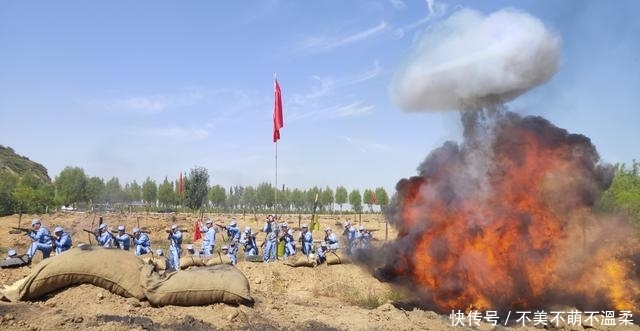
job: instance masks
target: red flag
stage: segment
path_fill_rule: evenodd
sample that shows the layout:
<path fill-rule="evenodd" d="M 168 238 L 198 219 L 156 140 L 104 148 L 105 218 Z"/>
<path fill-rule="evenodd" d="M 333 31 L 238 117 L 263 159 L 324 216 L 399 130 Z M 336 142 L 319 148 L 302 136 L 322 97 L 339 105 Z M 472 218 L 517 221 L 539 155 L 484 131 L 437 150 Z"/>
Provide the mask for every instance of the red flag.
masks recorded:
<path fill-rule="evenodd" d="M 376 204 L 377 202 L 377 200 L 375 192 L 373 192 L 371 198 L 371 204 Z"/>
<path fill-rule="evenodd" d="M 202 233 L 201 235 L 199 223 L 197 220 L 194 225 L 194 232 L 193 241 L 196 241 L 202 238 Z"/>
<path fill-rule="evenodd" d="M 274 104 L 273 121 L 274 125 L 273 134 L 273 143 L 277 142 L 280 138 L 279 130 L 283 127 L 284 123 L 283 121 L 282 102 L 281 92 L 279 84 L 276 77 L 274 80 L 274 92 L 275 100 Z"/>
<path fill-rule="evenodd" d="M 183 190 L 183 179 L 182 172 L 180 172 L 178 187 L 178 193 L 181 194 L 182 194 Z"/>

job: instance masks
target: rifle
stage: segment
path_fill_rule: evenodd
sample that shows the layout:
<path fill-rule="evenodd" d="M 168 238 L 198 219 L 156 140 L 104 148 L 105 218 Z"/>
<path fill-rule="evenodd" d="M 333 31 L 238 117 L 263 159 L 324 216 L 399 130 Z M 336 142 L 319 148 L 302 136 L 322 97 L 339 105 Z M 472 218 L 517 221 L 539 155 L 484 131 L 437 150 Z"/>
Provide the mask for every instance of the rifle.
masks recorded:
<path fill-rule="evenodd" d="M 12 227 L 10 228 L 16 231 L 19 231 L 17 232 L 13 232 L 16 233 L 24 232 L 25 235 L 31 232 L 32 230 L 30 229 L 18 227 Z"/>

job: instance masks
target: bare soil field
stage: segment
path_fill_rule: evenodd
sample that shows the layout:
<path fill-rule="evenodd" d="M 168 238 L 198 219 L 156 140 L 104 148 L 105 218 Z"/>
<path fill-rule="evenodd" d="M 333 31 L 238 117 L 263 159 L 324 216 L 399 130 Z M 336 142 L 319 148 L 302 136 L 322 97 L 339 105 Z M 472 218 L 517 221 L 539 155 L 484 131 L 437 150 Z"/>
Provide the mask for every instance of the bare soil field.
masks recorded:
<path fill-rule="evenodd" d="M 377 281 L 368 269 L 354 264 L 322 265 L 312 268 L 293 268 L 278 261 L 273 263 L 245 262 L 240 252 L 238 267 L 249 279 L 255 303 L 252 307 L 221 304 L 192 307 L 167 306 L 163 307 L 152 307 L 145 301 L 124 298 L 92 285 L 80 285 L 48 295 L 35 302 L 0 302 L 0 330 L 187 330 L 191 331 L 210 330 L 465 330 L 538 329 L 533 326 L 479 324 L 473 327 L 453 325 L 450 316 L 420 309 L 408 291 Z M 164 230 L 171 225 L 173 216 L 182 229 L 186 229 L 184 244 L 191 243 L 196 216 L 191 214 L 121 213 L 102 214 L 111 229 L 123 223 L 129 230 L 138 225 L 150 233 L 154 249 L 168 247 Z M 28 227 L 32 218 L 37 217 L 51 230 L 56 226 L 61 226 L 71 233 L 75 245 L 81 242 L 89 243 L 88 234 L 82 230 L 98 226 L 98 218 L 93 214 L 72 212 L 40 216 L 23 215 L 20 226 Z M 321 230 L 328 225 L 341 234 L 339 223 L 348 219 L 373 230 L 374 245 L 381 245 L 385 238 L 385 223 L 382 215 L 362 215 L 361 221 L 351 215 L 343 217 L 331 216 L 320 216 Z M 22 234 L 10 234 L 10 227 L 18 226 L 18 215 L 0 218 L 0 253 L 4 257 L 9 248 L 16 248 L 20 254 L 25 252 L 31 240 Z M 265 215 L 245 215 L 204 215 L 218 223 L 227 223 L 234 216 L 243 230 L 246 225 L 257 231 L 262 227 Z M 8 285 L 30 273 L 30 266 L 14 269 L 0 269 L 0 285 Z M 284 215 L 281 220 L 296 228 L 302 223 L 309 223 L 310 215 Z M 628 326 L 593 327 L 597 330 L 640 330 L 636 325 Z M 583 330 L 582 326 L 566 325 L 558 327 L 549 325 L 545 328 L 572 330 Z M 324 232 L 320 230 L 313 233 L 316 240 L 324 238 Z M 395 238 L 395 230 L 388 227 L 388 239 Z M 39 251 L 32 264 L 37 264 L 42 257 Z M 259 233 L 258 244 L 264 239 L 264 234 Z"/>

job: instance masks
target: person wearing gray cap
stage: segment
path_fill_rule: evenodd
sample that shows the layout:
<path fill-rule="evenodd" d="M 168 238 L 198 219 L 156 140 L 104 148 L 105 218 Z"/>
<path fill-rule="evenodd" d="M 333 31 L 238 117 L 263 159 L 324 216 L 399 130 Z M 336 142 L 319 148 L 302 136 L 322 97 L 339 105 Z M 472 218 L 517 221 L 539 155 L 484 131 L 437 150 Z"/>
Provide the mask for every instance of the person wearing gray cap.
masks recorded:
<path fill-rule="evenodd" d="M 17 251 L 14 249 L 10 249 L 7 253 L 7 255 L 6 260 L 7 260 L 18 257 Z"/>
<path fill-rule="evenodd" d="M 70 249 L 72 245 L 72 240 L 68 233 L 66 233 L 62 227 L 59 226 L 54 229 L 55 238 L 54 236 L 54 240 L 55 251 L 56 255 L 58 255 L 65 251 Z"/>
<path fill-rule="evenodd" d="M 126 229 L 124 225 L 119 225 L 117 228 L 118 232 L 114 237 L 114 239 L 116 247 L 121 249 L 122 250 L 129 251 L 130 247 L 131 237 L 125 231 Z"/>
<path fill-rule="evenodd" d="M 52 251 L 52 245 L 53 245 L 50 231 L 46 227 L 42 226 L 40 219 L 33 219 L 31 223 L 32 228 L 28 235 L 34 241 L 28 250 L 27 255 L 30 262 L 32 260 L 37 250 L 41 251 L 43 255 L 43 259 L 49 258 Z"/>
<path fill-rule="evenodd" d="M 151 243 L 149 238 L 147 234 L 142 232 L 139 228 L 135 227 L 133 230 L 133 243 L 135 247 L 135 255 L 138 256 L 146 254 L 151 252 Z"/>
<path fill-rule="evenodd" d="M 107 224 L 106 223 L 102 223 L 99 227 L 97 232 L 94 233 L 97 242 L 102 246 L 106 248 L 108 248 L 112 247 L 112 240 L 113 238 L 111 233 L 109 233 Z"/>

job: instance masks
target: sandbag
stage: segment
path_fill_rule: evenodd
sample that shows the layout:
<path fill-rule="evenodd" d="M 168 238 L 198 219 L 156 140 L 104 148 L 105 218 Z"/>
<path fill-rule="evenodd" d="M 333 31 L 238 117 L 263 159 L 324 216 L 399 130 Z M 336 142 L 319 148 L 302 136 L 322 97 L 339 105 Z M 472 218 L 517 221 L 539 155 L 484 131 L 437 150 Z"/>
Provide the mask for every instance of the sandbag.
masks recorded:
<path fill-rule="evenodd" d="M 250 262 L 264 262 L 263 256 L 257 255 L 245 255 L 245 261 Z"/>
<path fill-rule="evenodd" d="M 351 262 L 349 258 L 343 254 L 338 252 L 327 252 L 325 255 L 327 265 L 345 264 Z"/>
<path fill-rule="evenodd" d="M 225 254 L 213 254 L 208 261 L 207 260 L 205 266 L 212 266 L 216 265 L 225 264 L 231 265 L 232 263 L 231 259 Z"/>
<path fill-rule="evenodd" d="M 220 265 L 176 271 L 163 276 L 153 271 L 153 266 L 149 265 L 144 267 L 140 275 L 140 284 L 149 302 L 155 306 L 175 305 L 180 306 L 196 306 L 217 303 L 240 304 L 252 304 L 254 301 L 250 294 L 249 282 L 243 273 L 231 265 Z"/>
<path fill-rule="evenodd" d="M 51 292 L 71 286 L 82 284 L 92 284 L 124 297 L 133 297 L 141 300 L 145 298 L 144 293 L 139 285 L 139 275 L 144 262 L 130 252 L 117 249 L 110 249 L 99 247 L 86 247 L 82 248 L 73 248 L 62 254 L 43 260 L 33 268 L 29 275 L 3 290 L 3 296 L 12 302 L 37 299 Z"/>
<path fill-rule="evenodd" d="M 316 261 L 314 256 L 312 254 L 308 257 L 303 255 L 303 256 L 298 257 L 294 256 L 288 258 L 284 263 L 286 265 L 293 267 L 314 267 L 317 265 L 317 261 Z"/>
<path fill-rule="evenodd" d="M 189 267 L 196 266 L 205 266 L 207 261 L 201 257 L 197 256 L 185 256 L 180 258 L 179 263 L 180 261 L 180 269 L 185 269 Z"/>
<path fill-rule="evenodd" d="M 150 263 L 154 265 L 155 267 L 155 271 L 162 271 L 166 270 L 168 266 L 166 265 L 168 264 L 166 258 L 162 257 L 144 257 L 142 259 L 145 264 L 149 264 Z"/>
<path fill-rule="evenodd" d="M 23 256 L 11 258 L 3 260 L 0 260 L 0 268 L 15 268 L 27 265 L 29 264 L 29 259 L 27 255 L 23 255 Z"/>

